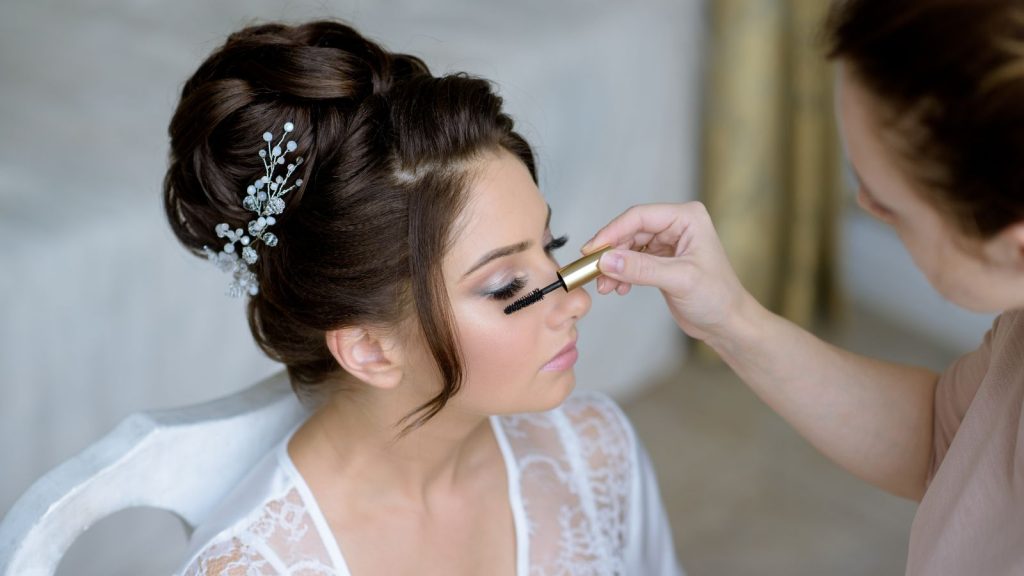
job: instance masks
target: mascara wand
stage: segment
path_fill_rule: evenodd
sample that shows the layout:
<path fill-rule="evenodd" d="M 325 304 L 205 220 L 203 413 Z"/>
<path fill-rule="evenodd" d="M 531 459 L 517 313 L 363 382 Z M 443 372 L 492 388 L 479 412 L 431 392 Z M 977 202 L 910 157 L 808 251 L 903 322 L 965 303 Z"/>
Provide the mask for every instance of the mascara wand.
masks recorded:
<path fill-rule="evenodd" d="M 559 288 L 563 288 L 567 292 L 585 284 L 598 276 L 601 272 L 598 265 L 599 260 L 602 254 L 612 249 L 612 246 L 604 247 L 573 262 L 560 269 L 557 273 L 557 280 L 543 288 L 534 290 L 515 301 L 504 309 L 504 313 L 508 315 L 543 300 L 544 296 Z"/>

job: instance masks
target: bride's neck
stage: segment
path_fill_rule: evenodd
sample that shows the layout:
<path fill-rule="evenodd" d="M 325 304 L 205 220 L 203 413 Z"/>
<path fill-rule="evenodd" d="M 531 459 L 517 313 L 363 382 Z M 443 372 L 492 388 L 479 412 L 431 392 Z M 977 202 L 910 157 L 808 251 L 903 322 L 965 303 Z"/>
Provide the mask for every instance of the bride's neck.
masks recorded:
<path fill-rule="evenodd" d="M 496 450 L 495 441 L 487 416 L 467 414 L 450 405 L 420 427 L 400 436 L 404 422 L 398 423 L 423 402 L 419 400 L 401 400 L 393 391 L 362 390 L 358 392 L 337 394 L 325 403 L 296 434 L 289 448 L 302 472 L 345 484 L 349 491 L 359 491 L 364 498 L 400 498 L 414 502 L 428 500 L 432 493 L 449 491 L 474 478 L 475 472 L 491 463 Z"/>

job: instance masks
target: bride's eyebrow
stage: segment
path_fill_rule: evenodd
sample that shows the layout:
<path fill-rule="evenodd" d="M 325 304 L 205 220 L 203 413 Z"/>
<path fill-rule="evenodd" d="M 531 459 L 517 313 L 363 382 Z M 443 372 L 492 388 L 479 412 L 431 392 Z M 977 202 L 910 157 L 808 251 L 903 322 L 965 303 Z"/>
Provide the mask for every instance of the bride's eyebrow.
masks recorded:
<path fill-rule="evenodd" d="M 530 248 L 533 244 L 533 240 L 526 240 L 515 244 L 501 247 L 488 252 L 464 273 L 463 278 L 464 278 L 476 270 L 493 260 L 522 252 Z M 551 214 L 551 208 L 548 204 L 547 214 L 544 229 L 547 230 L 550 224 Z"/>

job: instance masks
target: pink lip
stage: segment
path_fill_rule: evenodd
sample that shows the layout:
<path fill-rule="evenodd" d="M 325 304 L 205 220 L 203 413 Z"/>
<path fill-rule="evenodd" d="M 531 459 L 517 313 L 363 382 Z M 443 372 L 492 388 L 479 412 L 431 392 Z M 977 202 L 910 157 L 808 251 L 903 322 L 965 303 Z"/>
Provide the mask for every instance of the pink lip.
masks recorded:
<path fill-rule="evenodd" d="M 572 368 L 578 359 L 578 351 L 576 347 L 576 341 L 574 340 L 568 344 L 554 357 L 546 364 L 542 367 L 541 371 L 560 371 Z"/>

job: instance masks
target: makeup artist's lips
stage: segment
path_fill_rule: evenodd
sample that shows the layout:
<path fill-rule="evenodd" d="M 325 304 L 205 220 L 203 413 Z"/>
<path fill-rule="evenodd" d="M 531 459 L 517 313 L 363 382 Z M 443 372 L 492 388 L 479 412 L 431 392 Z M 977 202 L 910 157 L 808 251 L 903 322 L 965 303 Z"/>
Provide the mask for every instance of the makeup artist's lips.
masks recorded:
<path fill-rule="evenodd" d="M 576 341 L 573 340 L 561 350 L 558 354 L 542 367 L 542 371 L 560 371 L 569 369 L 573 367 L 578 358 L 578 351 L 576 347 Z"/>

